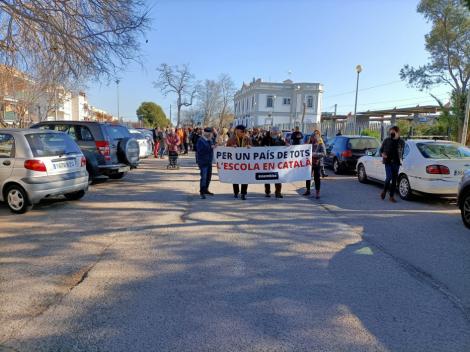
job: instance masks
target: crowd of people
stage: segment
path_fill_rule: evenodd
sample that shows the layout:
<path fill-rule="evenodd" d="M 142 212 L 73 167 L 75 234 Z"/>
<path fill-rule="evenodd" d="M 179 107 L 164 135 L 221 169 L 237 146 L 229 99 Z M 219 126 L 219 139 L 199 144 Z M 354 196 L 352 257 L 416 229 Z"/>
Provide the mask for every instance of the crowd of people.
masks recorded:
<path fill-rule="evenodd" d="M 209 189 L 212 175 L 213 149 L 218 146 L 237 147 L 258 147 L 298 145 L 304 143 L 304 136 L 298 127 L 292 130 L 287 140 L 277 127 L 273 127 L 269 130 L 255 128 L 248 130 L 244 125 L 239 125 L 232 129 L 223 128 L 219 130 L 215 128 L 170 128 L 162 129 L 158 127 L 154 130 L 155 152 L 155 158 L 164 158 L 164 155 L 175 156 L 179 153 L 188 154 L 189 149 L 195 152 L 196 160 L 200 170 L 200 197 L 205 200 L 206 195 L 214 195 Z M 380 196 L 384 200 L 388 192 L 392 202 L 396 202 L 394 195 L 396 188 L 398 175 L 404 148 L 404 143 L 400 136 L 400 130 L 396 125 L 390 128 L 390 136 L 384 140 L 380 150 L 386 173 L 384 188 Z M 326 155 L 326 148 L 320 130 L 314 130 L 305 142 L 312 145 L 312 173 L 316 198 L 320 199 L 321 179 L 328 176 L 325 172 L 323 159 Z M 248 189 L 248 184 L 233 184 L 233 191 L 234 197 L 246 200 Z M 274 194 L 276 198 L 283 198 L 282 191 L 282 184 L 276 183 L 274 187 Z M 304 196 L 311 196 L 312 184 L 311 180 L 306 180 Z M 271 197 L 271 184 L 265 184 L 265 197 Z M 341 131 L 338 131 L 337 136 L 341 136 Z"/>

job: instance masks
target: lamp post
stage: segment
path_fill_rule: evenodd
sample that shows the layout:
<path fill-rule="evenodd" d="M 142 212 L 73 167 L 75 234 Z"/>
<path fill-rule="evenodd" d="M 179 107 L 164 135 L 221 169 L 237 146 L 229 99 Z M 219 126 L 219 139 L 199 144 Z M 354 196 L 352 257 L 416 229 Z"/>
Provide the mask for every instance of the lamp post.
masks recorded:
<path fill-rule="evenodd" d="M 120 119 L 120 103 L 119 88 L 120 80 L 118 79 L 115 80 L 117 92 L 117 117 L 119 121 Z"/>
<path fill-rule="evenodd" d="M 360 73 L 361 73 L 363 68 L 362 67 L 361 65 L 357 65 L 355 69 L 356 69 L 357 74 L 356 91 L 355 97 L 354 114 L 354 134 L 356 133 L 357 123 L 357 115 L 356 117 L 357 111 L 357 107 L 358 93 L 359 79 Z"/>

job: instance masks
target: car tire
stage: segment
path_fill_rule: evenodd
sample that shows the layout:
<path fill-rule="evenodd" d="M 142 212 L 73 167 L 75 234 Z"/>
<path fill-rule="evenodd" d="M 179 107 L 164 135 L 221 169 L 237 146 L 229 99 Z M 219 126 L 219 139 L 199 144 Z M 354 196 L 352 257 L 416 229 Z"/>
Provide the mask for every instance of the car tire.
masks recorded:
<path fill-rule="evenodd" d="M 119 173 L 110 174 L 108 177 L 111 179 L 122 179 L 125 175 L 127 173 L 123 172 L 117 172 Z"/>
<path fill-rule="evenodd" d="M 84 197 L 86 192 L 83 190 L 75 192 L 72 193 L 68 193 L 64 195 L 67 200 L 71 201 L 75 201 L 79 200 Z"/>
<path fill-rule="evenodd" d="M 26 192 L 20 185 L 11 185 L 5 190 L 4 197 L 6 201 L 8 206 L 13 213 L 19 214 L 23 214 L 32 209 L 32 205 L 30 202 Z"/>
<path fill-rule="evenodd" d="M 341 174 L 342 170 L 341 171 L 341 166 L 338 159 L 336 157 L 333 162 L 333 169 L 334 173 L 338 175 Z"/>
<path fill-rule="evenodd" d="M 460 203 L 461 205 L 460 207 L 462 220 L 465 226 L 470 229 L 470 191 L 466 191 L 463 195 L 459 196 Z"/>
<path fill-rule="evenodd" d="M 136 139 L 131 138 L 126 139 L 119 140 L 118 149 L 118 159 L 121 163 L 126 164 L 134 168 L 138 166 L 140 159 L 140 149 L 139 144 Z"/>
<path fill-rule="evenodd" d="M 411 200 L 412 198 L 412 191 L 409 180 L 408 180 L 407 176 L 403 174 L 402 176 L 401 174 L 398 180 L 398 192 L 401 199 L 406 200 Z"/>
<path fill-rule="evenodd" d="M 359 164 L 357 173 L 358 181 L 361 183 L 368 183 L 368 180 L 365 168 L 363 164 Z"/>

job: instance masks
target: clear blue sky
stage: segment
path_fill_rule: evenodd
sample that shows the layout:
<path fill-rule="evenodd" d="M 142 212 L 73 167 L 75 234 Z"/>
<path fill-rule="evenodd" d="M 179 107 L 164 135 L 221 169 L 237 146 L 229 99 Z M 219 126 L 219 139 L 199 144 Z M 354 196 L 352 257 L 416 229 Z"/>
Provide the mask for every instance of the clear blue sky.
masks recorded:
<path fill-rule="evenodd" d="M 419 65 L 426 62 L 427 54 L 424 48 L 424 36 L 429 30 L 429 26 L 416 11 L 417 0 L 166 0 L 148 1 L 151 7 L 152 29 L 147 33 L 148 43 L 143 45 L 142 66 L 132 64 L 120 76 L 121 115 L 126 119 L 135 119 L 135 112 L 141 101 L 153 101 L 161 105 L 167 113 L 176 99 L 171 96 L 164 98 L 151 82 L 156 78 L 156 67 L 162 63 L 175 64 L 188 63 L 197 79 L 216 78 L 221 72 L 230 74 L 239 88 L 243 81 L 249 81 L 254 77 L 272 81 L 281 81 L 289 77 L 288 70 L 292 71 L 291 80 L 306 82 L 319 82 L 324 84 L 324 111 L 333 111 L 333 104 L 338 104 L 338 114 L 353 111 L 356 78 L 355 67 L 359 63 L 365 68 L 361 74 L 358 110 L 377 109 L 421 105 L 434 103 L 429 93 L 406 87 L 405 83 L 399 81 L 398 71 L 405 64 Z M 116 115 L 117 110 L 115 85 L 92 83 L 88 91 L 90 103 Z M 446 99 L 448 89 L 441 87 L 431 92 Z"/>

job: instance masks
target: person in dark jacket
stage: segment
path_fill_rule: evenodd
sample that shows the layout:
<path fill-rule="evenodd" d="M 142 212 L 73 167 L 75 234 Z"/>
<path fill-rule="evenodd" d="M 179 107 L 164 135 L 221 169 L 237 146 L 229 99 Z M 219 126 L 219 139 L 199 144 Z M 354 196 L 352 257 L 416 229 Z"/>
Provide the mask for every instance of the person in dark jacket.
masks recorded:
<path fill-rule="evenodd" d="M 246 127 L 243 125 L 237 125 L 235 129 L 234 135 L 228 140 L 226 146 L 229 147 L 244 147 L 249 148 L 252 146 L 251 139 L 246 133 Z M 248 188 L 248 184 L 241 184 L 241 200 L 246 200 L 247 192 Z M 238 198 L 240 191 L 240 184 L 233 184 L 234 198 Z"/>
<path fill-rule="evenodd" d="M 260 146 L 286 146 L 285 140 L 281 137 L 279 129 L 277 127 L 273 127 L 271 132 L 267 131 L 264 137 L 261 139 Z M 275 183 L 275 198 L 283 198 L 282 191 L 282 183 Z M 266 197 L 271 197 L 271 188 L 270 184 L 265 184 L 265 193 Z"/>
<path fill-rule="evenodd" d="M 316 192 L 316 199 L 320 199 L 321 175 L 321 160 L 326 154 L 326 150 L 319 130 L 315 130 L 311 136 L 307 144 L 312 144 L 312 171 L 313 173 Z M 303 196 L 309 196 L 311 193 L 311 180 L 306 180 L 306 190 Z"/>
<path fill-rule="evenodd" d="M 201 199 L 206 199 L 206 195 L 215 195 L 209 191 L 209 186 L 211 181 L 212 175 L 213 150 L 215 146 L 212 142 L 212 128 L 205 128 L 202 136 L 198 139 L 197 143 L 196 154 L 196 161 L 200 170 L 200 195 Z"/>
<path fill-rule="evenodd" d="M 298 145 L 302 144 L 303 136 L 302 132 L 301 132 L 299 127 L 295 127 L 295 129 L 293 133 L 292 131 L 291 138 L 291 144 L 294 145 Z"/>
<path fill-rule="evenodd" d="M 384 140 L 380 149 L 380 153 L 383 159 L 384 167 L 385 165 L 386 178 L 384 188 L 381 194 L 381 199 L 384 200 L 388 191 L 390 195 L 390 201 L 394 203 L 397 201 L 394 196 L 396 189 L 397 181 L 405 144 L 405 143 L 400 137 L 400 131 L 398 126 L 394 126 L 390 128 L 390 137 L 388 137 Z"/>

